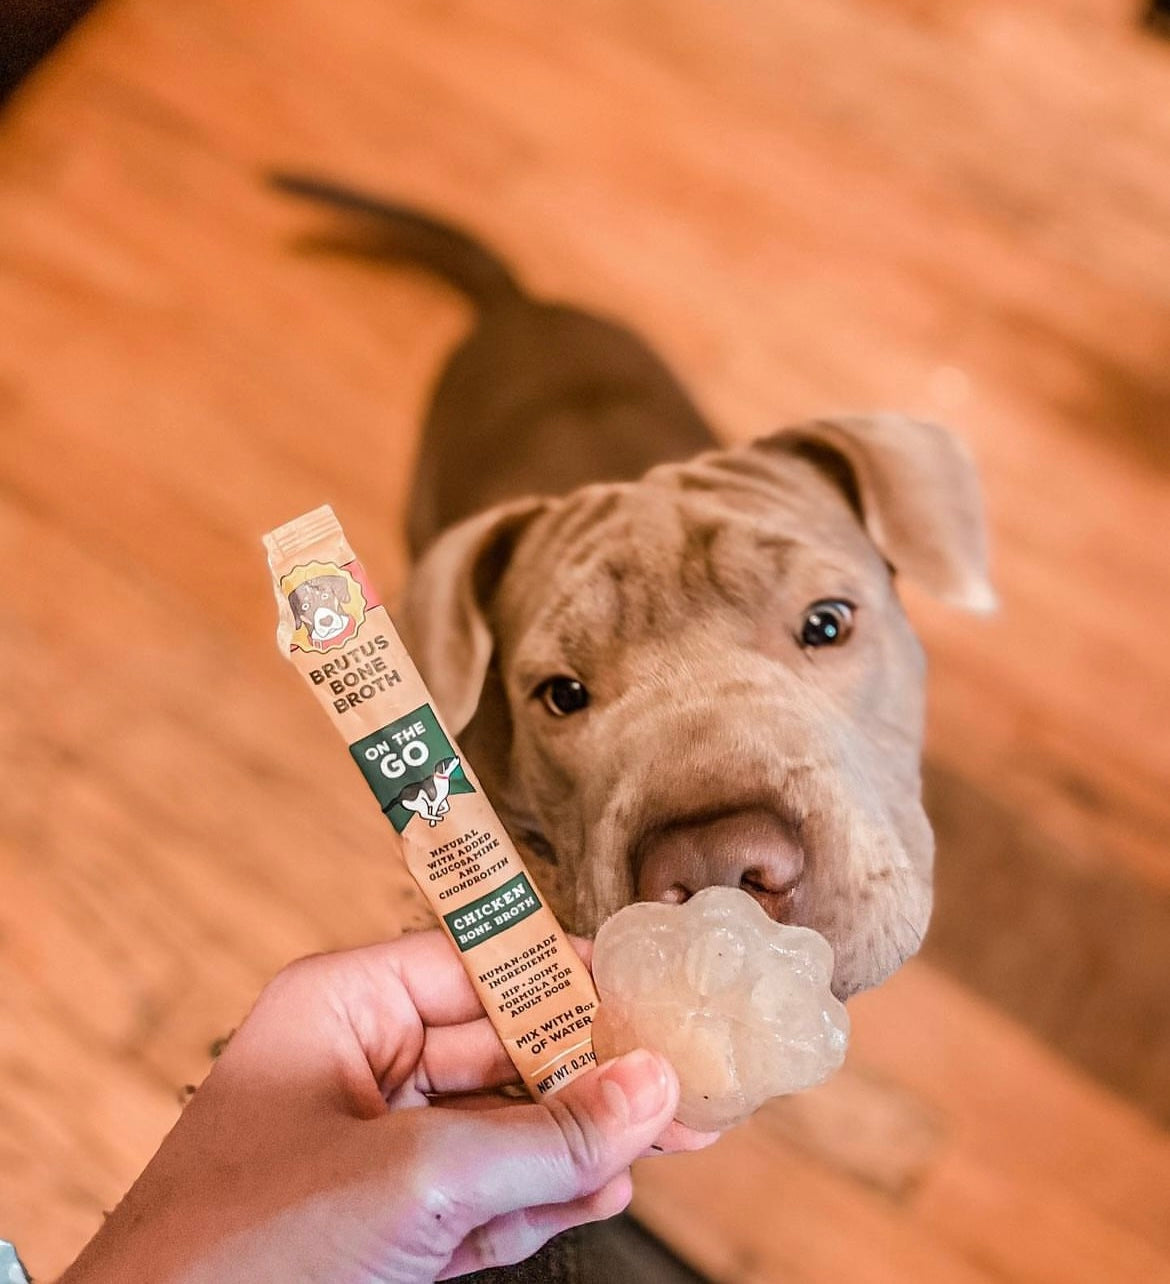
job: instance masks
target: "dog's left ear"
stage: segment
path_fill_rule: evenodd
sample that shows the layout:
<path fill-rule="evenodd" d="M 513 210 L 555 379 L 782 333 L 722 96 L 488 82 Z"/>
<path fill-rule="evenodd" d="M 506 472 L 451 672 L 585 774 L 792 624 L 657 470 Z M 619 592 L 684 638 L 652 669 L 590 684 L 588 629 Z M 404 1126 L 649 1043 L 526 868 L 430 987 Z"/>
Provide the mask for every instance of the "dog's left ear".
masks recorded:
<path fill-rule="evenodd" d="M 765 453 L 780 451 L 809 460 L 832 478 L 851 502 L 871 539 L 895 571 L 913 580 L 944 601 L 978 613 L 994 610 L 997 600 L 989 579 L 986 530 L 979 484 L 973 460 L 964 444 L 952 433 L 936 425 L 894 414 L 815 420 L 789 427 L 753 444 Z"/>
<path fill-rule="evenodd" d="M 303 605 L 297 591 L 296 590 L 286 596 L 293 619 L 294 629 L 299 629 L 304 623 Z"/>
<path fill-rule="evenodd" d="M 454 735 L 461 734 L 476 712 L 496 644 L 487 620 L 490 603 L 525 527 L 548 505 L 546 500 L 533 498 L 501 505 L 472 517 L 444 531 L 429 547 L 414 569 L 395 615 L 395 623 Z"/>

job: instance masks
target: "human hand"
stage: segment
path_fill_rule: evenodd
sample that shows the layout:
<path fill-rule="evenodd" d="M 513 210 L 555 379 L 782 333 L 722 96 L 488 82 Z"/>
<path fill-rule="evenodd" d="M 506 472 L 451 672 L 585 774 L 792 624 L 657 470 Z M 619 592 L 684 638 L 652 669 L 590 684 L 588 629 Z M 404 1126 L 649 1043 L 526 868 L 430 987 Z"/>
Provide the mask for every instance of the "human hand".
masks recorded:
<path fill-rule="evenodd" d="M 523 1259 L 562 1229 L 617 1214 L 630 1199 L 629 1164 L 649 1149 L 695 1149 L 715 1139 L 671 1123 L 679 1089 L 672 1068 L 657 1055 L 637 1051 L 577 1079 L 537 1105 L 482 1092 L 516 1081 L 516 1075 L 451 945 L 437 930 L 365 949 L 301 960 L 272 980 L 148 1167 L 61 1284 L 102 1284 L 134 1278 L 187 1284 L 271 1281 L 334 1284 L 434 1280 Z"/>

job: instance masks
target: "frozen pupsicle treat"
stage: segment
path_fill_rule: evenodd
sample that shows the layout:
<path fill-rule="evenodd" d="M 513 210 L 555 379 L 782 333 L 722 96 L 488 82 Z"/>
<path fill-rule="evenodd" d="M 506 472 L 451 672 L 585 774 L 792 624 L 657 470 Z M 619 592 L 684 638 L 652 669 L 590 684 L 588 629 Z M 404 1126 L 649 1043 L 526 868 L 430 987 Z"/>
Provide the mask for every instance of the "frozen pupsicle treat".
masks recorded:
<path fill-rule="evenodd" d="M 849 1015 L 830 990 L 834 954 L 828 942 L 812 929 L 775 923 L 751 896 L 733 887 L 710 887 L 681 904 L 641 902 L 627 906 L 604 923 L 595 939 L 593 976 L 601 1001 L 593 1022 L 593 1044 L 599 1059 L 617 1056 L 639 1046 L 661 1052 L 674 1066 L 680 1081 L 679 1121 L 698 1130 L 723 1129 L 748 1117 L 768 1098 L 808 1088 L 829 1078 L 843 1063 L 849 1035 Z"/>

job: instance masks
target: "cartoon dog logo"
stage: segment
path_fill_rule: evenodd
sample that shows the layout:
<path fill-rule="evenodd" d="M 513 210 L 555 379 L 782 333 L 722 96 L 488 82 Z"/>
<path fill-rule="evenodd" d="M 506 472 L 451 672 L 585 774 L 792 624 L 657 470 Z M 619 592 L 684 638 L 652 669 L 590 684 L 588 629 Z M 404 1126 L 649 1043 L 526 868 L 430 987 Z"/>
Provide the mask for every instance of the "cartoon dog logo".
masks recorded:
<path fill-rule="evenodd" d="M 399 805 L 427 820 L 429 826 L 433 828 L 443 820 L 450 808 L 448 798 L 452 776 L 460 764 L 459 757 L 453 756 L 439 761 L 430 775 L 405 787 L 390 803 L 390 807 Z"/>
<path fill-rule="evenodd" d="M 321 574 L 305 580 L 287 594 L 296 630 L 304 629 L 310 649 L 325 650 L 340 645 L 356 632 L 358 621 L 346 608 L 353 592 L 352 580 L 342 574 Z"/>

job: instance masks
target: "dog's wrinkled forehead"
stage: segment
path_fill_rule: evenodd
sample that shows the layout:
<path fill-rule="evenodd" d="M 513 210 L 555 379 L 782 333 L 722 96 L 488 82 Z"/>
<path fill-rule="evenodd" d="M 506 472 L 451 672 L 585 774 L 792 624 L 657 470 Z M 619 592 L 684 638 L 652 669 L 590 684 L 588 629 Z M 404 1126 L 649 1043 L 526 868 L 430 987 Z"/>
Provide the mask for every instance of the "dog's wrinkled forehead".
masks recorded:
<path fill-rule="evenodd" d="M 844 497 L 814 469 L 795 459 L 779 481 L 775 470 L 754 474 L 738 460 L 724 468 L 727 457 L 713 456 L 655 470 L 639 483 L 594 486 L 573 494 L 535 523 L 523 541 L 500 593 L 500 609 L 525 619 L 528 634 L 550 643 L 575 667 L 588 668 L 588 652 L 603 644 L 664 637 L 712 613 L 752 620 L 783 594 L 819 596 L 835 593 L 866 597 L 866 579 L 887 582 L 889 572 Z"/>

